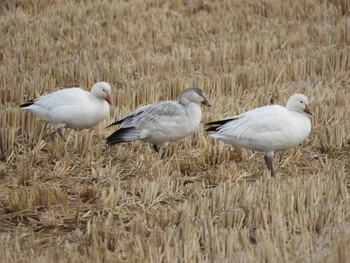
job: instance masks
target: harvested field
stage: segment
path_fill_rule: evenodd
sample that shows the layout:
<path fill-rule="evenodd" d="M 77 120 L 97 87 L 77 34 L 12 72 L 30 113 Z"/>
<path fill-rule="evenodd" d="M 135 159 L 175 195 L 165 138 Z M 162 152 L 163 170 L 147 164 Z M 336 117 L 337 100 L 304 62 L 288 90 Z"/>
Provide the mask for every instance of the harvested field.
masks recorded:
<path fill-rule="evenodd" d="M 0 7 L 0 73 L 0 262 L 348 262 L 350 257 L 350 105 L 350 5 L 348 0 L 299 0 L 291 1 L 221 0 L 217 1 L 195 0 L 145 0 L 126 1 L 118 0 L 85 1 L 35 0 L 3 0 Z M 312 133 L 301 145 L 277 154 L 274 161 L 277 177 L 272 179 L 264 166 L 263 154 L 228 146 L 209 137 L 202 125 L 197 133 L 171 145 L 171 157 L 162 161 L 149 145 L 139 142 L 127 143 L 106 150 L 105 139 L 114 129 L 104 127 L 139 106 L 163 99 L 175 99 L 182 90 L 193 85 L 201 87 L 212 104 L 210 109 L 203 107 L 203 123 L 234 115 L 270 103 L 285 104 L 290 95 L 297 92 L 307 95 L 314 113 Z M 73 148 L 67 152 L 61 139 L 54 131 L 54 125 L 46 124 L 33 115 L 19 110 L 19 105 L 27 100 L 60 87 L 81 86 L 88 90 L 97 80 L 111 83 L 114 101 L 110 118 L 92 129 L 79 132 L 65 130 Z"/>

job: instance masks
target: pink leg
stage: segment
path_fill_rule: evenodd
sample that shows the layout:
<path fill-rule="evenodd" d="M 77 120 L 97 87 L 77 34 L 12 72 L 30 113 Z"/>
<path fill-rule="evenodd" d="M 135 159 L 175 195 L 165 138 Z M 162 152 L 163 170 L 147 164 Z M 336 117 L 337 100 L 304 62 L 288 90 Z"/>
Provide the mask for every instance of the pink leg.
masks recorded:
<path fill-rule="evenodd" d="M 62 129 L 61 128 L 57 128 L 56 130 L 57 132 L 66 144 L 67 141 L 62 132 Z"/>
<path fill-rule="evenodd" d="M 265 163 L 268 169 L 271 173 L 271 175 L 273 178 L 275 174 L 274 172 L 272 160 L 272 158 L 270 158 L 265 155 L 264 157 Z"/>

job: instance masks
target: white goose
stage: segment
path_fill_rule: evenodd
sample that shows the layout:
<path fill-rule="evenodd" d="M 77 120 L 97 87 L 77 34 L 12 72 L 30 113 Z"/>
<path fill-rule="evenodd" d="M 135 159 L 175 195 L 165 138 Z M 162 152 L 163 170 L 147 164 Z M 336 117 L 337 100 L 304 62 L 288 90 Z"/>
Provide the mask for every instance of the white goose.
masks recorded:
<path fill-rule="evenodd" d="M 272 161 L 275 151 L 279 151 L 288 149 L 302 142 L 311 133 L 311 122 L 309 116 L 311 116 L 312 112 L 308 104 L 308 98 L 302 94 L 295 94 L 288 99 L 286 107 L 275 105 L 266 106 L 254 109 L 242 114 L 222 120 L 211 122 L 206 125 L 213 125 L 206 130 L 218 132 L 211 136 L 227 143 L 258 151 L 265 152 L 264 158 L 266 165 L 272 176 L 274 176 L 274 171 Z"/>
<path fill-rule="evenodd" d="M 138 140 L 142 140 L 153 145 L 154 150 L 158 153 L 160 149 L 166 148 L 169 143 L 170 142 L 179 140 L 195 132 L 199 126 L 202 114 L 199 103 L 210 106 L 201 89 L 197 87 L 192 87 L 183 91 L 180 95 L 178 101 L 162 101 L 140 107 L 134 112 L 108 126 L 109 127 L 113 125 L 120 124 L 120 128 L 108 137 L 107 138 L 107 145 L 110 146 L 121 143 Z"/>
<path fill-rule="evenodd" d="M 98 82 L 92 86 L 91 93 L 80 88 L 72 88 L 62 89 L 49 94 L 45 94 L 37 98 L 20 105 L 21 109 L 31 112 L 38 116 L 46 122 L 57 124 L 56 129 L 58 133 L 65 142 L 67 141 L 62 132 L 62 128 L 70 128 L 79 130 L 89 128 L 97 124 L 109 116 L 109 107 L 108 103 L 112 105 L 111 88 L 107 82 Z"/>

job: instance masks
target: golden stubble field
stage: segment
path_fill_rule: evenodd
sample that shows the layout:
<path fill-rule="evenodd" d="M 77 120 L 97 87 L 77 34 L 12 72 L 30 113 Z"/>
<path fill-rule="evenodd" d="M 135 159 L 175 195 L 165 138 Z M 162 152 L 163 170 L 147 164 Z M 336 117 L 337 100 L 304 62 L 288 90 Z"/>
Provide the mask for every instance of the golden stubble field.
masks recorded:
<path fill-rule="evenodd" d="M 349 145 L 350 131 L 350 6 L 348 0 L 306 0 L 284 1 L 226 0 L 218 1 L 154 0 L 116 1 L 6 0 L 1 2 L 0 76 L 0 262 L 348 262 L 350 255 L 350 149 Z M 161 160 L 148 145 L 136 142 L 105 149 L 104 140 L 114 129 L 105 129 L 106 125 L 139 106 L 162 99 L 175 99 L 182 89 L 193 85 L 203 88 L 212 105 L 210 109 L 203 107 L 203 123 L 236 114 L 270 103 L 284 104 L 291 93 L 300 92 L 308 96 L 314 113 L 312 134 L 300 146 L 276 155 L 274 162 L 277 174 L 276 178 L 270 178 L 263 161 L 262 154 L 227 146 L 209 137 L 202 126 L 195 135 L 172 144 L 170 158 Z M 26 100 L 61 87 L 81 86 L 89 90 L 93 83 L 101 80 L 109 82 L 113 87 L 114 104 L 110 118 L 93 129 L 80 132 L 65 131 L 74 146 L 67 152 L 53 125 L 46 125 L 33 115 L 19 110 L 19 105 Z"/>

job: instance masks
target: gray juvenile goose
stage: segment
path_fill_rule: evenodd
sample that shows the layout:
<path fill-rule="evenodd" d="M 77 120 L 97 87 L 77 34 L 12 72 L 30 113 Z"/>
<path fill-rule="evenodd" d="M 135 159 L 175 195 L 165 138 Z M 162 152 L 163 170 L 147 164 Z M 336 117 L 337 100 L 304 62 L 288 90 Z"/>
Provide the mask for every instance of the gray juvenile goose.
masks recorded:
<path fill-rule="evenodd" d="M 110 146 L 130 141 L 141 140 L 152 144 L 156 152 L 163 148 L 166 148 L 169 142 L 177 141 L 195 132 L 199 126 L 202 115 L 200 104 L 210 106 L 201 89 L 197 87 L 189 87 L 180 94 L 178 101 L 162 101 L 140 107 L 133 112 L 122 119 L 115 122 L 107 127 L 120 124 L 120 128 L 107 137 L 107 145 Z"/>

